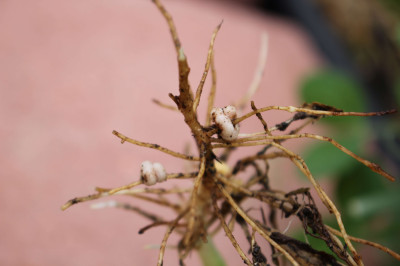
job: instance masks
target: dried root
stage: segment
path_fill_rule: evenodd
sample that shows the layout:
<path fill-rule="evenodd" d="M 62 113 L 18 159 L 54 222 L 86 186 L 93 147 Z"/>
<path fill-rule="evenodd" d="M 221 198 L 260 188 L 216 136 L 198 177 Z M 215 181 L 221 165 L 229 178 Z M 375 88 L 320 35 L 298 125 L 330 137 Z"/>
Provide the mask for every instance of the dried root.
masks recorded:
<path fill-rule="evenodd" d="M 72 199 L 62 206 L 62 211 L 78 203 L 115 195 L 123 195 L 150 202 L 171 209 L 176 213 L 176 217 L 167 219 L 128 204 L 110 201 L 93 205 L 96 209 L 108 207 L 114 207 L 132 211 L 152 221 L 140 230 L 140 234 L 156 226 L 167 226 L 167 230 L 162 240 L 157 265 L 163 265 L 164 255 L 169 237 L 174 231 L 182 237 L 177 246 L 181 265 L 189 254 L 207 240 L 207 236 L 213 235 L 222 228 L 243 262 L 248 265 L 267 265 L 267 257 L 262 251 L 262 247 L 255 240 L 256 233 L 272 247 L 272 261 L 276 266 L 285 259 L 294 265 L 360 265 L 364 263 L 351 242 L 362 243 L 373 246 L 386 252 L 400 261 L 400 255 L 387 248 L 375 243 L 349 236 L 341 219 L 341 215 L 333 202 L 314 178 L 303 159 L 297 154 L 282 145 L 286 140 L 308 138 L 328 142 L 392 182 L 395 178 L 375 164 L 358 156 L 329 137 L 299 132 L 309 124 L 327 116 L 378 116 L 392 113 L 396 110 L 368 113 L 348 112 L 319 103 L 309 103 L 300 107 L 286 106 L 270 106 L 258 109 L 251 101 L 252 111 L 240 117 L 236 117 L 236 107 L 213 108 L 216 85 L 216 74 L 214 64 L 214 43 L 221 24 L 217 26 L 212 35 L 204 71 L 195 94 L 191 90 L 188 77 L 190 70 L 171 16 L 158 0 L 153 1 L 167 21 L 176 50 L 179 72 L 179 95 L 168 94 L 176 106 L 172 106 L 153 100 L 159 106 L 180 112 L 185 122 L 192 132 L 198 151 L 198 156 L 192 156 L 173 151 L 157 144 L 145 143 L 129 138 L 114 130 L 113 134 L 124 142 L 157 150 L 175 157 L 197 163 L 197 171 L 189 173 L 167 173 L 159 163 L 143 162 L 138 181 L 116 188 L 96 188 L 96 194 Z M 287 158 L 302 171 L 314 187 L 320 199 L 329 211 L 334 214 L 340 231 L 336 230 L 325 225 L 308 188 L 301 188 L 294 191 L 285 192 L 273 190 L 270 185 L 268 173 L 270 159 Z M 340 260 L 328 254 L 313 249 L 310 245 L 285 235 L 286 230 L 280 232 L 277 226 L 277 212 L 283 213 L 287 217 L 298 217 L 306 234 L 321 239 Z M 264 36 L 260 56 L 260 62 L 253 81 L 247 94 L 236 103 L 237 108 L 243 109 L 258 88 L 264 68 L 267 51 L 267 42 Z M 206 79 L 211 68 L 212 86 L 208 99 L 206 120 L 204 126 L 199 122 L 197 112 Z M 254 155 L 240 159 L 232 169 L 226 164 L 227 158 L 237 147 L 260 146 L 261 150 Z M 268 126 L 261 114 L 270 110 L 281 110 L 295 114 L 290 118 L 272 127 Z M 255 114 L 259 120 L 265 131 L 248 134 L 239 134 L 239 124 Z M 166 180 L 184 178 L 193 179 L 193 187 L 165 189 L 144 187 L 155 185 Z M 261 205 L 262 221 L 259 221 L 242 208 L 242 203 L 247 200 L 258 200 Z M 247 238 L 249 246 L 247 255 L 234 236 L 235 223 L 243 231 Z M 235 177 L 250 166 L 254 168 L 254 174 L 244 181 L 240 181 Z M 294 121 L 304 120 L 302 125 L 285 134 L 272 134 L 285 131 Z M 264 212 L 264 205 L 268 205 L 270 214 L 267 221 Z M 169 200 L 168 195 L 179 195 L 179 201 Z M 224 152 L 218 157 L 213 153 L 222 148 Z M 343 244 L 336 236 L 344 238 Z"/>

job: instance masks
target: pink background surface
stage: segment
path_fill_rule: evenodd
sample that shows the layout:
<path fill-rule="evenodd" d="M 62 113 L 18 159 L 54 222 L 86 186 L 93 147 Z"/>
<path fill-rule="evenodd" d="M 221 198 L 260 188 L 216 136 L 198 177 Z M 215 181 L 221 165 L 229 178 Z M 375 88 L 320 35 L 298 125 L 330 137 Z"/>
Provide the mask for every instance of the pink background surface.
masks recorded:
<path fill-rule="evenodd" d="M 137 180 L 141 161 L 149 159 L 162 162 L 169 172 L 181 171 L 185 163 L 155 151 L 120 143 L 111 133 L 113 129 L 138 140 L 156 143 L 181 152 L 186 144 L 191 142 L 190 132 L 184 124 L 181 115 L 158 107 L 151 103 L 152 97 L 171 104 L 167 94 L 177 92 L 177 70 L 174 51 L 166 24 L 156 8 L 150 1 L 118 0 L 52 1 L 48 0 L 28 1 L 0 1 L 0 117 L 1 121 L 0 186 L 0 265 L 155 265 L 159 249 L 144 249 L 147 244 L 160 244 L 165 227 L 156 228 L 142 235 L 137 234 L 138 229 L 148 222 L 135 214 L 113 209 L 92 211 L 87 203 L 75 206 L 64 213 L 59 208 L 67 199 L 92 193 L 95 186 L 115 187 Z M 216 41 L 216 64 L 218 75 L 217 106 L 227 105 L 245 92 L 250 84 L 257 61 L 261 32 L 267 31 L 270 41 L 268 60 L 261 89 L 254 97 L 257 106 L 299 104 L 296 89 L 301 78 L 317 66 L 319 61 L 305 35 L 294 25 L 276 18 L 267 16 L 249 8 L 218 1 L 163 1 L 173 16 L 192 70 L 190 75 L 192 87 L 196 87 L 201 76 L 212 31 L 223 18 L 224 23 Z M 215 242 L 230 265 L 243 265 L 238 256 L 221 232 Z M 255 118 L 242 127 L 244 132 L 263 130 Z M 164 265 L 178 265 L 175 250 L 168 250 Z M 289 117 L 284 113 L 273 113 L 265 116 L 271 124 Z M 199 265 L 197 255 L 193 254 L 188 261 L 188 265 Z M 294 182 L 294 176 L 290 181 L 272 180 L 274 185 Z M 203 114 L 206 101 L 203 97 L 200 110 Z M 153 205 L 137 204 L 142 207 L 154 209 Z M 176 245 L 176 238 L 171 237 L 169 244 Z M 278 177 L 283 175 L 277 170 L 272 170 Z M 163 208 L 154 208 L 162 214 Z"/>

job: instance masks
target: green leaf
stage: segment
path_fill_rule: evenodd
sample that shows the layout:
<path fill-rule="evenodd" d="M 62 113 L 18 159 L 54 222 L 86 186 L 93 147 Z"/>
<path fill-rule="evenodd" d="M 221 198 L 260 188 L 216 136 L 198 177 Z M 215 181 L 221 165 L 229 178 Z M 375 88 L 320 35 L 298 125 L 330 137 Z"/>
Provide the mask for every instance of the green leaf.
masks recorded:
<path fill-rule="evenodd" d="M 208 238 L 208 243 L 203 243 L 198 251 L 204 266 L 224 266 L 226 265 L 224 260 L 213 243 L 211 238 Z"/>
<path fill-rule="evenodd" d="M 330 143 L 326 142 L 321 142 L 310 147 L 303 153 L 304 155 L 303 157 L 309 168 L 311 172 L 316 179 L 323 177 L 329 177 L 333 178 L 346 171 L 350 168 L 356 163 L 359 163 L 355 159 L 350 156 L 346 154 Z M 335 138 L 337 142 L 351 151 L 358 154 L 366 139 L 363 135 L 359 136 L 356 134 L 352 136 L 342 137 Z"/>
<path fill-rule="evenodd" d="M 395 35 L 396 41 L 398 46 L 400 46 L 400 23 L 398 23 L 396 27 Z M 399 3 L 398 0 L 397 2 Z M 400 11 L 400 8 L 399 9 Z"/>
<path fill-rule="evenodd" d="M 330 250 L 325 241 L 322 240 L 309 235 L 306 235 L 303 230 L 304 229 L 298 229 L 300 230 L 296 230 L 296 231 L 292 237 L 298 240 L 308 244 L 314 249 L 320 251 L 322 251 L 333 256 L 338 260 L 339 259 L 335 253 Z"/>
<path fill-rule="evenodd" d="M 307 78 L 302 82 L 300 91 L 302 100 L 306 102 L 318 102 L 332 106 L 347 111 L 359 111 L 357 112 L 365 111 L 365 99 L 361 89 L 356 82 L 349 77 L 338 71 L 328 69 L 320 71 Z M 336 117 L 328 120 L 335 121 L 346 121 L 355 120 L 349 118 Z"/>
<path fill-rule="evenodd" d="M 341 210 L 342 218 L 348 230 L 352 234 L 366 238 L 365 231 L 371 226 L 369 222 L 358 214 L 356 215 L 352 213 L 353 207 L 349 207 L 349 203 L 355 200 L 373 195 L 379 194 L 383 191 L 388 192 L 387 180 L 372 171 L 367 167 L 358 162 L 353 167 L 339 176 L 338 182 L 335 191 L 338 207 Z"/>
<path fill-rule="evenodd" d="M 398 191 L 382 191 L 378 193 L 371 194 L 356 198 L 348 202 L 347 208 L 348 208 L 347 212 L 352 215 L 356 219 L 364 219 L 384 213 L 390 213 L 397 210 L 400 203 L 400 199 Z"/>
<path fill-rule="evenodd" d="M 357 164 L 348 171 L 341 174 L 338 181 L 336 189 L 336 197 L 339 201 L 340 207 L 346 209 L 347 203 L 353 199 L 369 195 L 378 193 L 381 191 L 387 191 L 387 181 L 383 177 L 376 173 L 372 171 L 367 167 L 360 163 L 356 162 Z"/>

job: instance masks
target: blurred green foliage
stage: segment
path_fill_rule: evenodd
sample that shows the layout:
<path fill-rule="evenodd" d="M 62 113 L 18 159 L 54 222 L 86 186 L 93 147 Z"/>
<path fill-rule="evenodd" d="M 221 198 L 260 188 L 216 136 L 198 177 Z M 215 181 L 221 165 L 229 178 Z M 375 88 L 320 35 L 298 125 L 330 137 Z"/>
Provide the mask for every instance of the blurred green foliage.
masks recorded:
<path fill-rule="evenodd" d="M 329 178 L 333 185 L 335 201 L 342 214 L 343 220 L 349 234 L 358 237 L 370 240 L 384 245 L 398 252 L 400 251 L 398 243 L 400 234 L 400 193 L 398 182 L 392 183 L 369 169 L 351 157 L 345 154 L 329 143 L 318 142 L 309 146 L 304 153 L 304 158 L 315 178 Z M 318 72 L 305 79 L 301 86 L 301 97 L 304 102 L 319 102 L 348 111 L 366 111 L 365 105 L 366 101 L 362 90 L 352 79 L 337 71 L 327 69 Z M 373 147 L 374 130 L 368 122 L 368 118 L 358 117 L 336 117 L 334 118 L 324 118 L 320 121 L 325 125 L 328 135 L 358 155 L 369 160 L 381 164 L 385 160 L 384 156 L 377 154 L 370 154 L 376 149 L 368 149 Z M 400 263 L 384 252 L 376 250 L 376 254 L 383 263 L 379 265 L 398 265 Z M 325 244 L 321 241 L 308 237 L 309 242 L 317 249 L 329 251 Z M 337 228 L 333 219 L 326 222 Z M 399 92 L 397 96 L 400 105 Z"/>
<path fill-rule="evenodd" d="M 381 2 L 386 9 L 391 11 L 394 14 L 398 16 L 400 16 L 400 1 L 398 0 L 381 0 L 378 2 Z"/>
<path fill-rule="evenodd" d="M 223 258 L 216 247 L 215 246 L 211 238 L 209 237 L 207 243 L 203 243 L 200 247 L 199 250 L 199 254 L 202 262 L 204 266 L 226 266 L 226 264 Z"/>
<path fill-rule="evenodd" d="M 400 25 L 397 25 L 396 28 L 396 39 L 397 45 L 399 45 L 400 47 Z M 400 1 L 399 2 L 400 4 Z"/>

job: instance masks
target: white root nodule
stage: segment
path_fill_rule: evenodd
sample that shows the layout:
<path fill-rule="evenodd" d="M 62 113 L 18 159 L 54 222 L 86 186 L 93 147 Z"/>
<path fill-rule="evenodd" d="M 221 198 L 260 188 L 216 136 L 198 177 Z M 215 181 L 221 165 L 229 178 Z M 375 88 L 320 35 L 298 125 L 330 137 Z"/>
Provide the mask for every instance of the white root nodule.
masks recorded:
<path fill-rule="evenodd" d="M 239 128 L 240 130 L 239 124 L 233 125 L 232 120 L 236 118 L 237 115 L 235 106 L 230 105 L 223 108 L 213 108 L 211 112 L 211 114 L 213 121 L 217 126 L 220 130 L 220 134 L 219 134 L 221 138 L 227 141 L 231 141 L 236 139 L 238 137 L 239 133 Z"/>
<path fill-rule="evenodd" d="M 151 186 L 156 184 L 157 183 L 166 181 L 166 171 L 162 164 L 155 162 L 157 163 L 152 163 L 149 161 L 143 161 L 141 165 L 141 179 L 144 184 L 148 186 Z"/>

